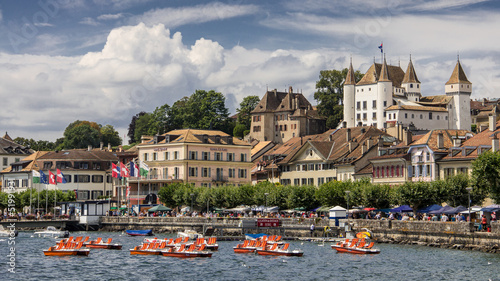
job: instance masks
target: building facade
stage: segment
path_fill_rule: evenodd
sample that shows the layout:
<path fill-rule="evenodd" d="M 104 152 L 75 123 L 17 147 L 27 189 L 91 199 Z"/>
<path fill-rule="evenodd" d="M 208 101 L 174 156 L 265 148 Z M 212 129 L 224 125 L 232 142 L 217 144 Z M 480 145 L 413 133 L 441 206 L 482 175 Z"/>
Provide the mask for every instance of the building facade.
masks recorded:
<path fill-rule="evenodd" d="M 25 158 L 29 155 L 33 153 L 34 151 L 28 148 L 18 144 L 13 141 L 6 131 L 4 136 L 0 138 L 0 172 L 10 167 L 11 164 L 21 161 L 21 159 Z"/>
<path fill-rule="evenodd" d="M 470 105 L 470 98 L 472 91 L 472 84 L 467 78 L 459 60 L 458 60 L 450 78 L 445 84 L 445 94 L 436 96 L 421 96 L 421 84 L 417 76 L 411 58 L 405 73 L 399 66 L 387 65 L 385 58 L 382 64 L 374 63 L 357 84 L 354 79 L 354 71 L 351 62 L 344 86 L 344 121 L 348 127 L 363 126 L 374 126 L 378 128 L 388 128 L 401 124 L 405 127 L 421 130 L 442 129 L 460 129 L 471 130 Z"/>
<path fill-rule="evenodd" d="M 267 141 L 271 141 L 275 143 L 283 143 L 294 137 L 324 133 L 326 126 L 326 120 L 318 115 L 318 112 L 301 93 L 294 93 L 291 86 L 288 92 L 278 92 L 276 89 L 272 91 L 267 91 L 259 103 L 251 113 L 252 118 L 250 132 L 248 137 L 250 140 Z"/>

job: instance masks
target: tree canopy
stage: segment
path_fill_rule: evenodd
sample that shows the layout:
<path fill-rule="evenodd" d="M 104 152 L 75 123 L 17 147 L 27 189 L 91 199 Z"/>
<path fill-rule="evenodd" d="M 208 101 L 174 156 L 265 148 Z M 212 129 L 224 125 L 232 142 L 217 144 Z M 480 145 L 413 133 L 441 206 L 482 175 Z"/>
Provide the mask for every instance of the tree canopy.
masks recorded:
<path fill-rule="evenodd" d="M 479 155 L 477 159 L 472 162 L 472 177 L 473 195 L 476 196 L 484 194 L 489 193 L 490 198 L 494 200 L 496 203 L 500 203 L 500 151 L 493 152 L 489 151 L 483 153 Z"/>
<path fill-rule="evenodd" d="M 319 79 L 316 83 L 316 92 L 313 94 L 318 103 L 317 107 L 320 115 L 327 118 L 326 123 L 327 129 L 335 128 L 343 118 L 343 88 L 348 69 L 346 68 L 340 71 L 338 70 L 324 70 L 320 71 Z M 354 75 L 357 83 L 364 75 L 358 71 L 356 71 Z"/>
<path fill-rule="evenodd" d="M 56 149 L 70 149 L 87 148 L 89 144 L 97 148 L 102 141 L 105 145 L 110 144 L 114 146 L 122 144 L 118 133 L 111 124 L 103 126 L 94 122 L 76 120 L 68 125 L 65 130 L 63 139 L 56 142 L 58 144 Z"/>

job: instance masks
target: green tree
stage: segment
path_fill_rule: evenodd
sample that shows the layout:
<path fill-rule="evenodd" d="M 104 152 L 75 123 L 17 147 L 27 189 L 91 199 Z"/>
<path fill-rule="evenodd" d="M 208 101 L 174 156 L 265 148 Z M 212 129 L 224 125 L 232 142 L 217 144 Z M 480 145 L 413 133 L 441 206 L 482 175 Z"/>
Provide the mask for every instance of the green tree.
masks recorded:
<path fill-rule="evenodd" d="M 238 114 L 237 123 L 237 124 L 241 124 L 246 127 L 244 128 L 249 131 L 251 124 L 251 111 L 253 111 L 260 101 L 260 98 L 257 96 L 246 96 L 242 101 L 239 106 L 241 106 L 237 109 L 236 110 Z"/>
<path fill-rule="evenodd" d="M 316 88 L 317 90 L 314 94 L 314 98 L 319 103 L 317 107 L 320 115 L 327 118 L 326 123 L 326 129 L 335 128 L 343 118 L 343 105 L 340 104 L 343 99 L 343 88 L 348 69 L 346 68 L 340 71 L 338 70 L 324 70 L 320 71 L 319 81 L 316 82 Z M 363 76 L 358 70 L 354 75 L 357 83 Z"/>
<path fill-rule="evenodd" d="M 127 136 L 129 137 L 129 144 L 140 142 L 140 136 L 137 140 L 136 137 L 135 131 L 136 129 L 136 123 L 139 118 L 144 115 L 147 114 L 146 112 L 142 111 L 133 116 L 130 124 L 129 125 Z"/>
<path fill-rule="evenodd" d="M 150 135 L 154 135 L 158 134 L 159 135 L 163 134 L 170 130 L 175 129 L 179 129 L 177 128 L 173 128 L 169 118 L 168 113 L 171 107 L 167 104 L 165 104 L 161 106 L 156 108 L 151 115 L 148 126 L 148 134 Z"/>
<path fill-rule="evenodd" d="M 423 207 L 428 206 L 434 204 L 440 204 L 442 199 L 436 198 L 436 192 L 432 185 L 428 182 L 420 182 L 406 182 L 402 185 L 397 188 L 397 193 L 399 204 L 404 205 L 408 205 L 415 211 Z"/>
<path fill-rule="evenodd" d="M 99 131 L 92 126 L 88 124 L 84 124 L 76 126 L 70 126 L 65 130 L 64 135 L 63 147 L 67 149 L 71 149 L 86 148 L 90 145 L 94 147 L 98 147 L 100 142 L 100 138 Z"/>
<path fill-rule="evenodd" d="M 496 203 L 500 203 L 500 151 L 492 152 L 488 151 L 479 155 L 477 159 L 472 162 L 472 181 L 474 200 L 476 199 L 475 197 L 481 194 L 489 193 L 490 198 L 494 200 Z"/>
<path fill-rule="evenodd" d="M 371 184 L 366 186 L 362 191 L 362 205 L 369 207 L 373 207 L 379 209 L 389 208 L 393 203 L 394 192 L 392 187 L 388 185 Z"/>
<path fill-rule="evenodd" d="M 169 207 L 174 208 L 177 206 L 177 202 L 174 199 L 174 194 L 176 189 L 182 184 L 177 183 L 173 183 L 162 187 L 159 191 L 158 194 L 160 201 Z"/>
<path fill-rule="evenodd" d="M 113 146 L 117 146 L 121 144 L 122 142 L 121 138 L 119 136 L 118 130 L 117 132 L 112 125 L 106 125 L 101 128 L 100 132 L 101 136 L 101 140 L 106 146 L 106 144 L 110 144 Z"/>
<path fill-rule="evenodd" d="M 456 207 L 461 205 L 464 206 L 468 206 L 468 191 L 465 189 L 470 186 L 469 177 L 465 174 L 459 174 L 448 178 L 444 180 L 446 188 L 445 193 L 442 197 L 447 204 L 451 206 Z"/>
<path fill-rule="evenodd" d="M 233 130 L 233 135 L 234 137 L 243 138 L 245 135 L 245 131 L 247 131 L 247 128 L 242 124 L 236 124 L 236 125 Z"/>
<path fill-rule="evenodd" d="M 33 139 L 28 139 L 20 137 L 16 137 L 13 141 L 23 146 L 28 147 L 36 151 L 49 151 L 54 150 L 56 146 L 55 143 L 49 141 L 41 140 L 37 141 Z"/>
<path fill-rule="evenodd" d="M 148 135 L 149 129 L 149 124 L 151 119 L 151 115 L 150 113 L 146 113 L 142 115 L 135 121 L 134 141 L 135 142 L 140 142 L 143 135 Z"/>

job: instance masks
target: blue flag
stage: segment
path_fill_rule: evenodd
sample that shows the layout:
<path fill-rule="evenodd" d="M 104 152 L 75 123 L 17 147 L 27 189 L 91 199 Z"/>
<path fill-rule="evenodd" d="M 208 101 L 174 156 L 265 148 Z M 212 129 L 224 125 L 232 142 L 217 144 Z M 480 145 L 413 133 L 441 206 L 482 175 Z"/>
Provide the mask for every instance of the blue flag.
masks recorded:
<path fill-rule="evenodd" d="M 377 47 L 381 50 L 381 53 L 383 53 L 383 44 L 382 42 L 380 46 Z"/>
<path fill-rule="evenodd" d="M 48 184 L 48 180 L 46 175 L 40 170 L 39 173 L 40 171 L 40 183 L 47 184 Z"/>

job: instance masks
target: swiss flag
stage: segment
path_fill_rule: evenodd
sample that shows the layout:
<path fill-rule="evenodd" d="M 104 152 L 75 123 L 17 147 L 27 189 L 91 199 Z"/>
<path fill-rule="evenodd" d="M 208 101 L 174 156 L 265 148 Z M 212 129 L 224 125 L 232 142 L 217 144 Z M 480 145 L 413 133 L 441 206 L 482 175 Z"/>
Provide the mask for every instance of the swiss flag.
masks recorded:
<path fill-rule="evenodd" d="M 54 184 L 54 185 L 58 184 L 56 182 L 56 177 L 49 169 L 49 184 Z"/>
<path fill-rule="evenodd" d="M 120 175 L 123 177 L 130 177 L 130 172 L 128 168 L 121 162 L 120 163 Z"/>
<path fill-rule="evenodd" d="M 118 178 L 119 176 L 119 171 L 116 165 L 117 164 L 112 163 L 112 177 L 114 178 Z"/>

